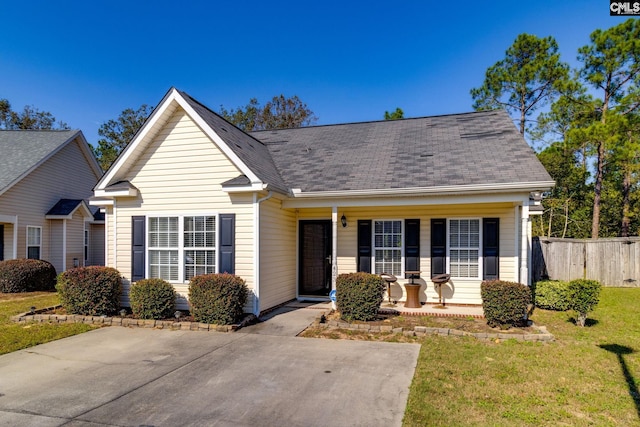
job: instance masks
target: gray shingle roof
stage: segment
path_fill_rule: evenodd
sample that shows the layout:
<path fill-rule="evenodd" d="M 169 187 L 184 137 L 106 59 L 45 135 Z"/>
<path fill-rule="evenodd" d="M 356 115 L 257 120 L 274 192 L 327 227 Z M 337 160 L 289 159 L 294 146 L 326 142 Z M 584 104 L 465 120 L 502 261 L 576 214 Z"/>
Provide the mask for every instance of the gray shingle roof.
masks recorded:
<path fill-rule="evenodd" d="M 288 192 L 288 188 L 282 179 L 272 159 L 268 149 L 263 143 L 244 132 L 228 122 L 217 114 L 184 92 L 178 91 L 189 104 L 216 133 L 252 171 L 253 173 L 271 188 L 286 193 Z"/>
<path fill-rule="evenodd" d="M 551 182 L 551 178 L 504 111 L 491 111 L 390 121 L 383 121 L 252 132 L 251 135 L 266 145 L 275 165 L 288 188 L 308 191 L 340 191 L 492 184 Z"/>
<path fill-rule="evenodd" d="M 0 130 L 0 193 L 14 183 L 26 173 L 41 162 L 79 132 L 80 131 L 74 130 Z"/>

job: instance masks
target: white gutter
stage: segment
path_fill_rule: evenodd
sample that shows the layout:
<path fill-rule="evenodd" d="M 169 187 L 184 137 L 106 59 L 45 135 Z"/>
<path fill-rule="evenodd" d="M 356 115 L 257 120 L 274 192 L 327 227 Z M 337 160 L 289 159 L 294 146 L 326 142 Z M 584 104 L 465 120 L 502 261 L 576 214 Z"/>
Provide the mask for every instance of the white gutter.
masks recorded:
<path fill-rule="evenodd" d="M 260 312 L 260 304 L 259 300 L 260 292 L 260 213 L 259 204 L 273 197 L 273 192 L 269 191 L 267 195 L 261 199 L 257 199 L 257 193 L 253 193 L 254 205 L 254 293 L 253 314 L 258 316 Z"/>
<path fill-rule="evenodd" d="M 390 195 L 418 195 L 435 194 L 442 195 L 479 192 L 497 193 L 502 192 L 527 191 L 538 190 L 546 188 L 550 188 L 555 185 L 555 181 L 542 181 L 540 182 L 508 183 L 500 183 L 446 186 L 426 187 L 404 188 L 392 188 L 336 191 L 316 191 L 304 192 L 300 189 L 292 189 L 291 193 L 295 198 L 342 197 L 370 197 Z"/>

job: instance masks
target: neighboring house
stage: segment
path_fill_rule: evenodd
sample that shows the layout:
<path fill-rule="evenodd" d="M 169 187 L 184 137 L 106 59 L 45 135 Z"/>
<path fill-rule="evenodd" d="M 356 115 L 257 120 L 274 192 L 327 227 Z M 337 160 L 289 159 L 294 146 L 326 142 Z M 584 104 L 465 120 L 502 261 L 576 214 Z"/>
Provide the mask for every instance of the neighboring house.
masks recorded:
<path fill-rule="evenodd" d="M 81 131 L 75 130 L 0 130 L 0 260 L 23 258 L 43 259 L 51 262 L 59 273 L 75 266 L 90 265 L 104 265 L 104 216 L 88 205 L 87 201 L 92 195 L 93 188 L 103 174 Z"/>
<path fill-rule="evenodd" d="M 540 210 L 539 195 L 554 183 L 505 112 L 496 111 L 390 121 L 373 122 L 244 133 L 187 94 L 172 88 L 97 186 L 91 203 L 106 208 L 107 265 L 117 268 L 125 278 L 125 290 L 130 283 L 143 278 L 159 277 L 171 282 L 183 297 L 187 296 L 189 279 L 196 274 L 228 271 L 244 278 L 251 292 L 246 309 L 256 314 L 292 299 L 326 299 L 339 273 L 360 271 L 395 274 L 399 279 L 393 291 L 401 299 L 408 271 L 421 271 L 422 301 L 438 302 L 431 276 L 448 272 L 453 279 L 446 289 L 447 303 L 481 304 L 480 282 L 491 278 L 530 283 L 530 215 Z M 188 308 L 184 298 L 179 306 Z"/>

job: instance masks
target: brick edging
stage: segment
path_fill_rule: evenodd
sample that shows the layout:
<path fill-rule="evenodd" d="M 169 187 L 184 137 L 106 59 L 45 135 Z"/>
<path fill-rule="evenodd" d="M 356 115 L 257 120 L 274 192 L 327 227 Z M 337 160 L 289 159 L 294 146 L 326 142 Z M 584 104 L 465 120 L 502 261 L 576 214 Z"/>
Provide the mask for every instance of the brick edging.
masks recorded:
<path fill-rule="evenodd" d="M 52 310 L 58 307 L 50 307 L 44 309 L 38 310 L 33 313 L 29 312 L 10 317 L 12 322 L 19 323 L 25 323 L 29 322 L 42 323 L 48 322 L 60 324 L 63 323 L 81 323 L 99 326 L 115 326 L 179 330 L 213 331 L 220 332 L 232 332 L 239 328 L 239 325 L 219 325 L 195 322 L 179 322 L 168 320 L 154 320 L 117 317 L 76 315 L 70 314 L 66 315 L 52 314 L 38 314 L 38 312 L 44 313 Z"/>
<path fill-rule="evenodd" d="M 353 324 L 340 320 L 326 320 L 327 312 L 315 317 L 314 326 L 327 329 L 344 329 L 352 331 L 361 331 L 378 333 L 383 332 L 408 336 L 415 336 L 420 337 L 429 335 L 448 336 L 469 336 L 480 340 L 487 341 L 502 340 L 513 339 L 517 341 L 540 342 L 548 342 L 555 341 L 555 337 L 546 330 L 545 326 L 530 325 L 540 333 L 526 334 L 494 333 L 475 333 L 448 328 L 427 327 L 423 326 L 416 326 L 412 329 L 398 328 L 394 328 L 390 325 Z"/>

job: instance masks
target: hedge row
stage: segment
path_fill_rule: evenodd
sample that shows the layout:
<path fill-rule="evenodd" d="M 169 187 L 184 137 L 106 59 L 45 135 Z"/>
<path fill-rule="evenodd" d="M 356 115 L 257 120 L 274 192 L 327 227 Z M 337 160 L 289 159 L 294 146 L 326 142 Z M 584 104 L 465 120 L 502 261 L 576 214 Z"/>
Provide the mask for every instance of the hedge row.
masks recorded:
<path fill-rule="evenodd" d="M 119 301 L 122 290 L 122 279 L 120 273 L 113 268 L 93 266 L 67 270 L 59 276 L 56 286 L 63 307 L 70 313 L 85 315 L 112 315 L 119 310 Z M 232 274 L 209 274 L 194 277 L 189 284 L 189 300 L 191 307 L 191 313 L 196 321 L 204 323 L 213 323 L 221 325 L 232 324 L 240 320 L 248 295 L 248 289 L 243 279 Z M 174 315 L 177 295 L 172 284 L 160 279 L 143 279 L 132 284 L 129 295 L 132 312 L 136 317 L 144 319 L 163 319 Z"/>
<path fill-rule="evenodd" d="M 39 291 L 49 291 L 55 289 L 56 279 L 56 271 L 54 266 L 50 263 L 44 260 L 28 259 L 13 259 L 0 262 L 0 292 L 5 293 L 15 293 Z"/>

